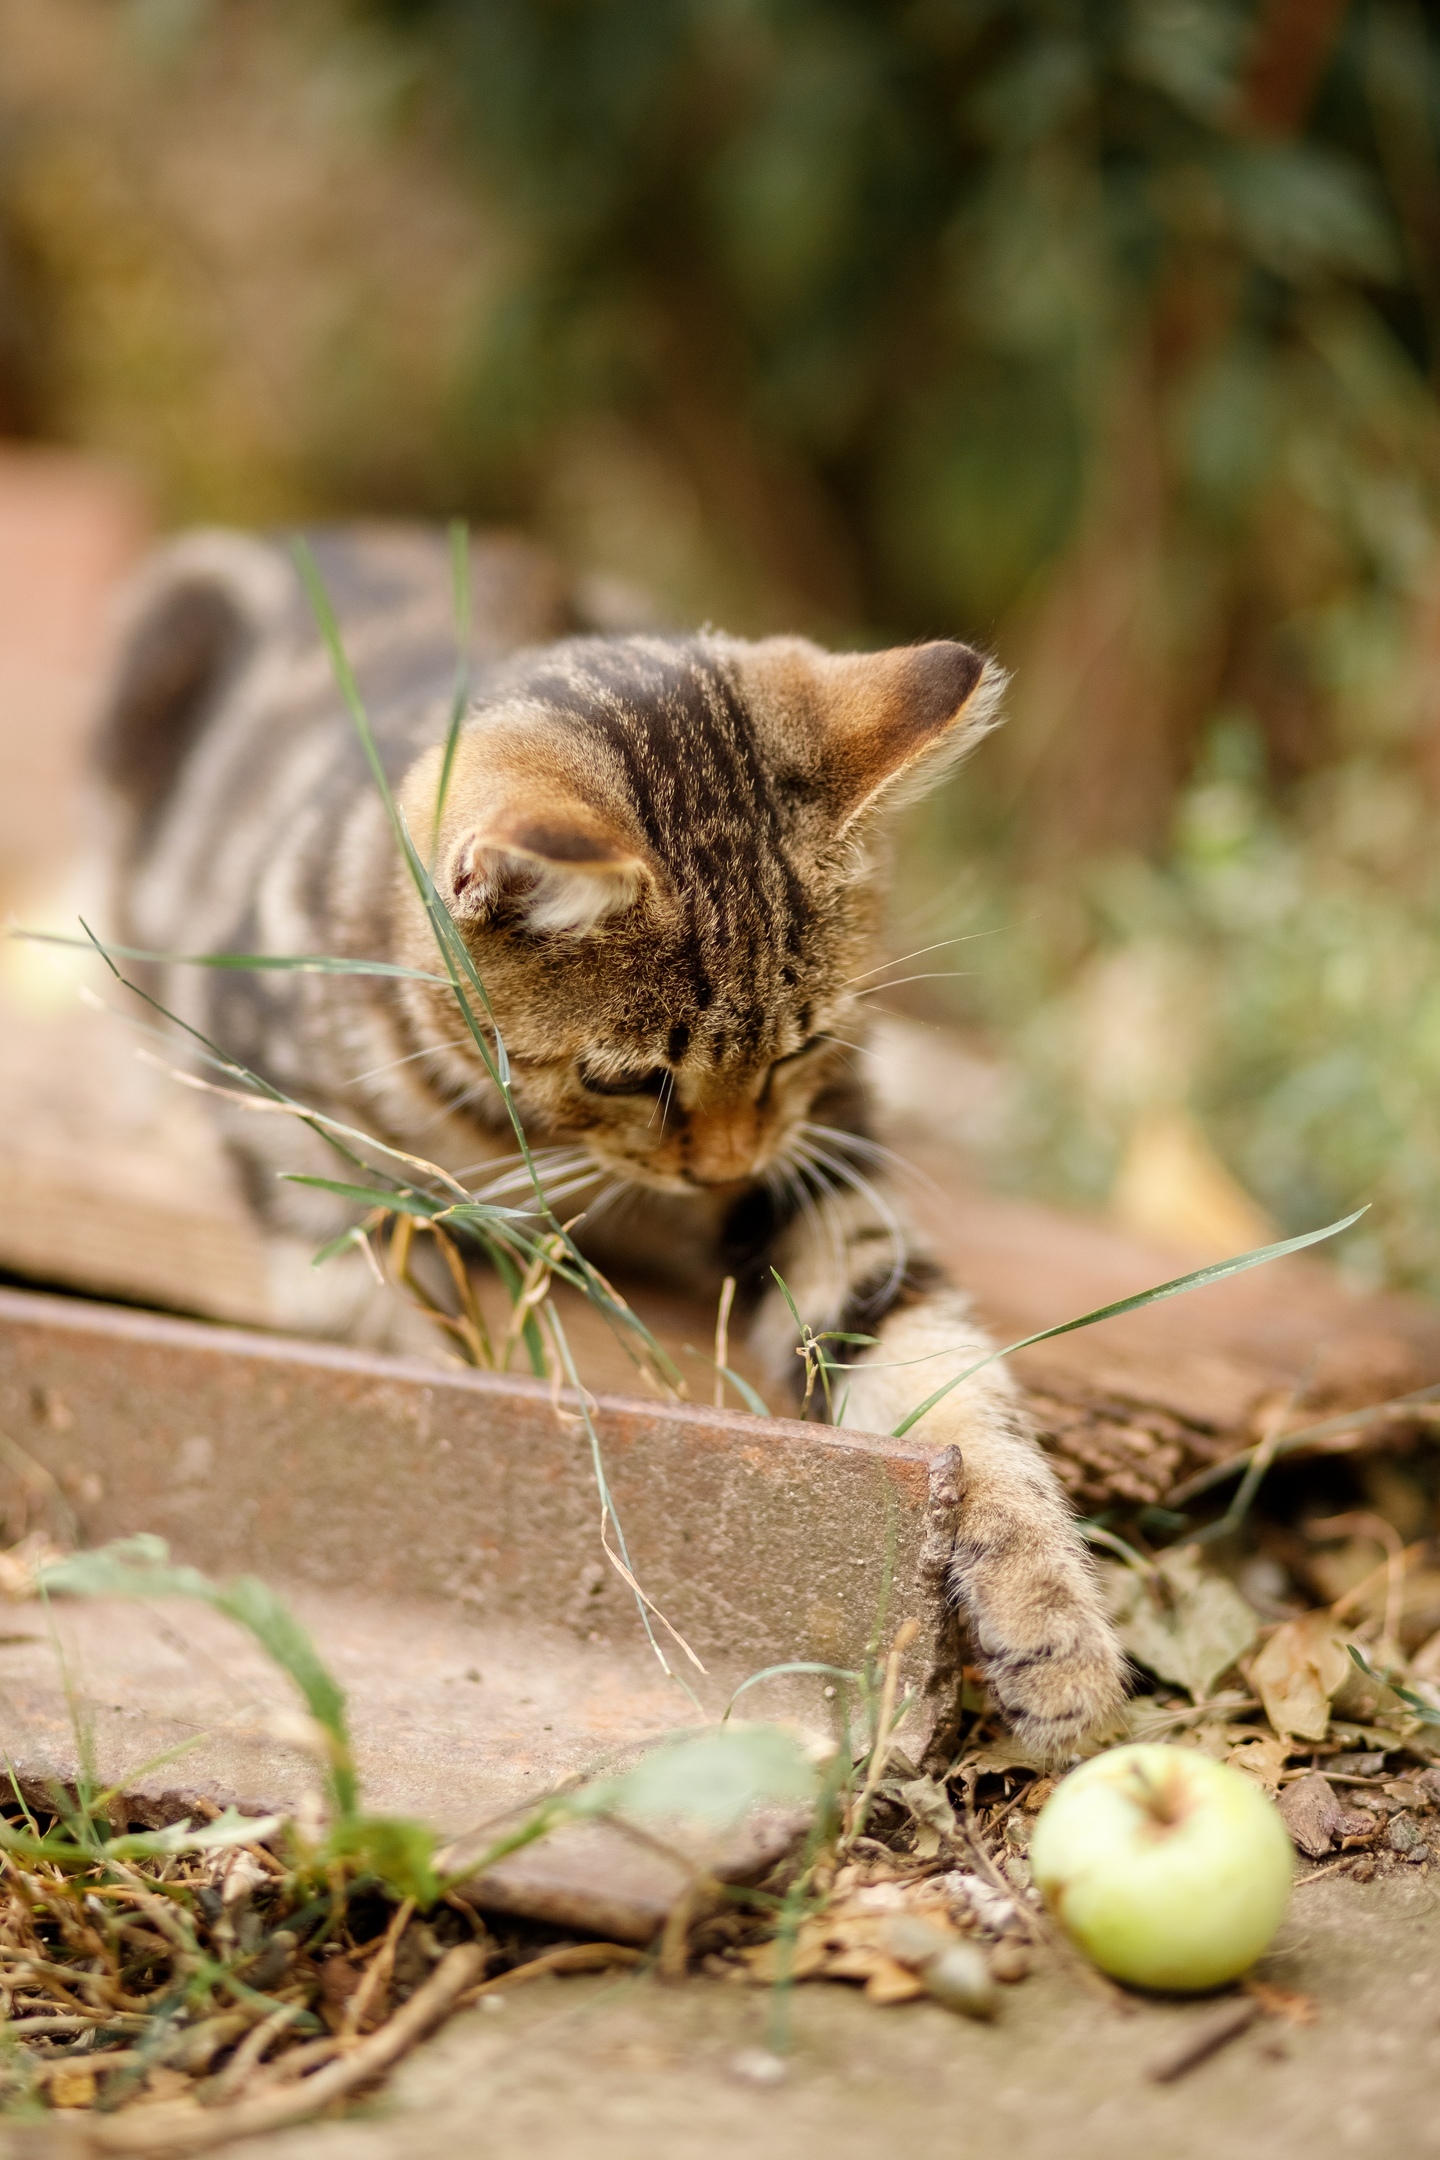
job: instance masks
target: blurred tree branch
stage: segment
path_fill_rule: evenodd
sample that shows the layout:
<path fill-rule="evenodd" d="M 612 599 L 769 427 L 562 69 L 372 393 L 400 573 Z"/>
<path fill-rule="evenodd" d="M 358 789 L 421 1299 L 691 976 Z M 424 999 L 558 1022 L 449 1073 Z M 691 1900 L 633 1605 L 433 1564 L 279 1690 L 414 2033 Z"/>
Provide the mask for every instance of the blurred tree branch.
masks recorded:
<path fill-rule="evenodd" d="M 1293 136 L 1302 126 L 1332 53 L 1351 0 L 1273 0 L 1262 10 L 1254 35 L 1243 88 L 1243 117 L 1262 134 Z"/>

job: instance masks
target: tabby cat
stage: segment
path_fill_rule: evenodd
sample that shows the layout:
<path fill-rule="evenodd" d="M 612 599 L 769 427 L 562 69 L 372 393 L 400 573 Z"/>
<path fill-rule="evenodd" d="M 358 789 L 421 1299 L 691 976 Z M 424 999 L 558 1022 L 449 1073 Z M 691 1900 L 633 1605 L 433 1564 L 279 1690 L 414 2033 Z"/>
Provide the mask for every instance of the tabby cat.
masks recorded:
<path fill-rule="evenodd" d="M 587 1215 L 579 1236 L 602 1266 L 659 1267 L 713 1294 L 727 1272 L 778 1393 L 796 1382 L 795 1326 L 769 1271 L 778 1267 L 810 1324 L 879 1336 L 851 1376 L 846 1424 L 881 1432 L 987 1347 L 962 1294 L 908 1238 L 854 1056 L 883 894 L 886 817 L 950 766 L 995 720 L 1001 674 L 959 642 L 836 656 L 801 638 L 585 634 L 552 571 L 518 543 L 489 541 L 473 556 L 473 684 L 435 843 L 436 880 L 485 981 L 510 1054 L 517 1103 L 555 1191 Z M 100 764 L 118 820 L 119 928 L 126 943 L 166 952 L 330 953 L 436 971 L 436 951 L 286 552 L 236 535 L 199 534 L 175 544 L 142 581 L 100 739 Z M 392 978 L 165 968 L 155 976 L 162 1001 L 276 1086 L 498 1193 L 513 1176 L 512 1138 L 499 1101 L 443 985 Z M 1026 1743 L 1059 1756 L 1117 1707 L 1122 1665 L 1081 1539 L 1004 1370 L 994 1366 L 950 1395 L 915 1428 L 920 1439 L 963 1449 L 964 1499 L 951 1576 L 994 1695 Z M 389 773 L 416 840 L 430 845 L 454 665 L 444 544 L 424 532 L 358 528 L 314 541 Z M 361 1340 L 392 1340 L 396 1306 L 354 1251 L 315 1271 L 315 1246 L 346 1226 L 345 1202 L 277 1178 L 280 1169 L 334 1174 L 333 1158 L 307 1128 L 223 1109 L 229 1140 L 266 1233 L 276 1323 Z"/>

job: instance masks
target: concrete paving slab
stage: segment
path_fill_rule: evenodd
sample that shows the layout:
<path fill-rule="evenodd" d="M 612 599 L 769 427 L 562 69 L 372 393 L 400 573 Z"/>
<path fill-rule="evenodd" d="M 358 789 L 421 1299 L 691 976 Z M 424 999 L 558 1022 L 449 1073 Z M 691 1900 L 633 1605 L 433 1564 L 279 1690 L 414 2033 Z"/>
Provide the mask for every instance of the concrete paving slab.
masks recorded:
<path fill-rule="evenodd" d="M 1316 2020 L 1305 2027 L 1267 2019 L 1173 2086 L 1155 2085 L 1145 2071 L 1214 2005 L 1135 2000 L 1123 2014 L 1052 1967 L 1009 1992 L 995 2026 L 970 2024 L 926 2003 L 879 2010 L 844 1986 L 809 1985 L 794 1991 L 788 2073 L 776 2087 L 758 2087 L 737 2074 L 736 2056 L 769 2044 L 771 2007 L 764 1992 L 702 1977 L 668 1989 L 649 1979 L 542 1980 L 512 1994 L 503 2012 L 465 2012 L 408 2064 L 363 2118 L 313 2125 L 230 2148 L 231 2160 L 435 2160 L 680 2160 L 877 2160 L 877 2156 L 1003 2155 L 1005 2160 L 1215 2160 L 1354 2160 L 1440 2153 L 1440 1894 L 1409 1871 L 1364 1886 L 1339 1878 L 1300 1888 L 1264 1977 L 1315 1998 Z"/>

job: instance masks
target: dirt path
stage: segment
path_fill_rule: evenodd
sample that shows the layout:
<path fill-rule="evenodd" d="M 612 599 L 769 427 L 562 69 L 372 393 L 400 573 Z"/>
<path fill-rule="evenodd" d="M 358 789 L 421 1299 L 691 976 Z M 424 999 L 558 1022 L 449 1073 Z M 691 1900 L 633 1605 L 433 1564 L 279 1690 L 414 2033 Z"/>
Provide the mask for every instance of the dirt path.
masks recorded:
<path fill-rule="evenodd" d="M 762 1994 L 708 1979 L 667 1990 L 650 1981 L 537 1981 L 497 2013 L 470 2012 L 413 2061 L 369 2115 L 231 2148 L 231 2160 L 612 2160 L 810 2160 L 887 2160 L 896 2155 L 1062 2160 L 1323 2160 L 1440 2153 L 1440 1882 L 1407 1873 L 1364 1887 L 1339 1879 L 1300 1889 L 1266 1977 L 1315 1997 L 1318 2015 L 1308 2027 L 1266 2020 L 1175 2085 L 1156 2086 L 1144 2069 L 1208 2008 L 1143 2002 L 1129 2015 L 1045 1972 L 1008 1995 L 999 2024 L 977 2027 L 926 2005 L 878 2011 L 844 1986 L 806 1986 L 795 1992 L 789 2071 L 781 2084 L 760 2088 L 735 2073 L 736 2054 L 765 2046 L 768 2003 Z"/>

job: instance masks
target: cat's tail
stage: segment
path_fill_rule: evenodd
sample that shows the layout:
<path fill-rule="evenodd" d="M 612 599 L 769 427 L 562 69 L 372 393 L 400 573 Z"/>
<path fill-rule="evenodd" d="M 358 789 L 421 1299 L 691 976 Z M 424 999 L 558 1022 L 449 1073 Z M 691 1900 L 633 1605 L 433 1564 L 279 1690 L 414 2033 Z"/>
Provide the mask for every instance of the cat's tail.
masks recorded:
<path fill-rule="evenodd" d="M 227 700 L 258 655 L 268 632 L 292 600 L 294 577 L 280 549 L 237 533 L 203 530 L 188 534 L 154 554 L 132 584 L 123 609 L 119 649 L 93 739 L 92 768 L 104 799 L 107 849 L 119 879 L 120 916 L 127 871 L 141 858 L 213 713 Z"/>

